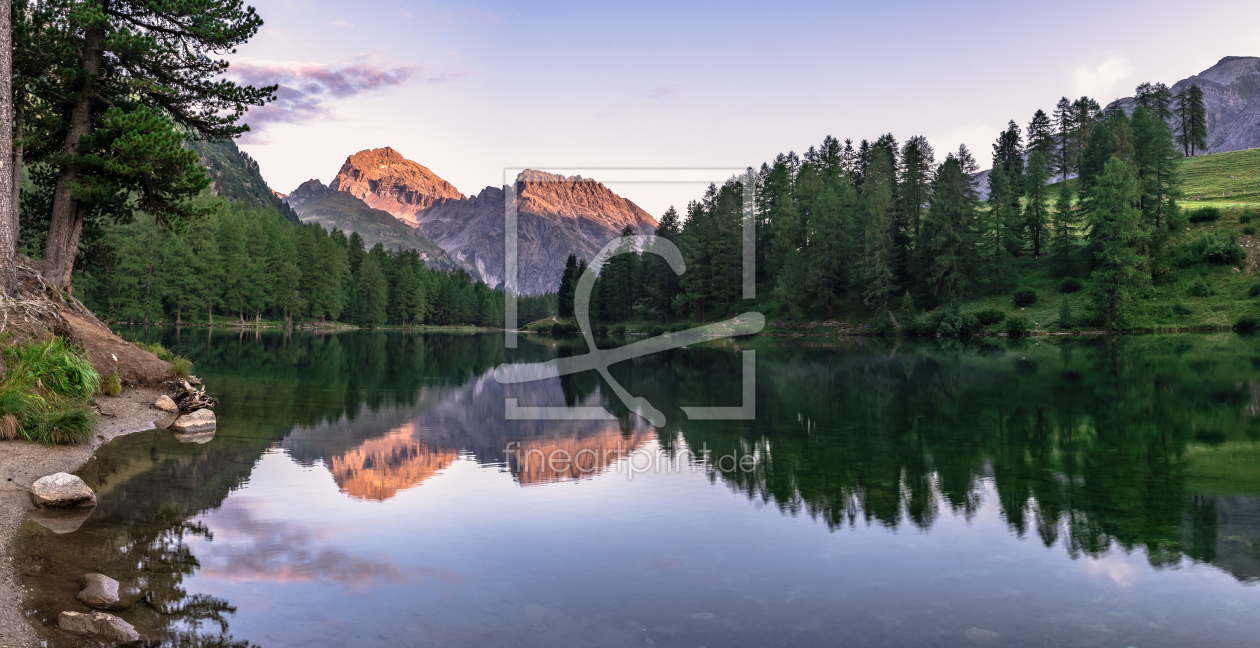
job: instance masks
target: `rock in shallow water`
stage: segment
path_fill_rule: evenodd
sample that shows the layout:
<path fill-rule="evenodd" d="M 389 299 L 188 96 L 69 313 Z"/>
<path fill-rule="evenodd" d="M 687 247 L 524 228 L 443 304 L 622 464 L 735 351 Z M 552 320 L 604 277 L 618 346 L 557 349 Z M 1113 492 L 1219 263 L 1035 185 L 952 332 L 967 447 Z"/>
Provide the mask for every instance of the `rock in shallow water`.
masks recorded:
<path fill-rule="evenodd" d="M 83 576 L 84 589 L 75 597 L 90 607 L 104 610 L 119 601 L 119 582 L 101 574 L 90 573 Z"/>
<path fill-rule="evenodd" d="M 188 433 L 176 433 L 173 435 L 176 440 L 182 443 L 189 443 L 204 444 L 213 440 L 215 436 L 215 430 L 211 429 L 207 431 Z"/>
<path fill-rule="evenodd" d="M 168 396 L 162 395 L 158 397 L 153 405 L 156 409 L 167 412 L 173 413 L 178 412 L 178 407 L 174 401 Z"/>
<path fill-rule="evenodd" d="M 201 409 L 185 415 L 181 416 L 172 424 L 171 428 L 174 432 L 182 434 L 210 431 L 216 429 L 216 418 L 213 412 L 208 409 Z"/>
<path fill-rule="evenodd" d="M 95 506 L 97 502 L 95 494 L 79 477 L 66 473 L 56 473 L 41 478 L 32 485 L 30 493 L 31 499 L 35 506 L 41 508 L 64 508 L 87 507 Z"/>
<path fill-rule="evenodd" d="M 132 625 L 116 616 L 102 612 L 97 612 L 86 614 L 68 611 L 62 611 L 58 618 L 58 627 L 62 630 L 76 634 L 92 636 L 122 643 L 138 641 L 140 637 Z"/>

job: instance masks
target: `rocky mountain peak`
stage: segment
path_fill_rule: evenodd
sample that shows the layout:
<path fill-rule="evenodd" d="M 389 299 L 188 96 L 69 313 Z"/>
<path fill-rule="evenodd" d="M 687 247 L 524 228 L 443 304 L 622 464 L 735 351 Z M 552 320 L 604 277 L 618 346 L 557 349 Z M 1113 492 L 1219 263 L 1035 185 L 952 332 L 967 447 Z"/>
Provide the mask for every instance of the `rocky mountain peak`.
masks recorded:
<path fill-rule="evenodd" d="M 416 214 L 442 199 L 462 199 L 463 195 L 452 185 L 425 167 L 408 159 L 390 147 L 361 151 L 348 157 L 328 188 L 348 193 L 362 200 L 370 206 L 390 213 L 400 220 L 412 226 L 417 224 Z"/>
<path fill-rule="evenodd" d="M 589 220 L 618 231 L 628 225 L 638 230 L 655 229 L 658 221 L 631 201 L 618 195 L 599 182 L 579 176 L 566 176 L 528 169 L 519 174 L 516 181 L 518 196 L 518 211 L 534 214 Z"/>
<path fill-rule="evenodd" d="M 328 189 L 319 179 L 311 179 L 303 183 L 285 198 L 302 198 L 321 193 Z"/>

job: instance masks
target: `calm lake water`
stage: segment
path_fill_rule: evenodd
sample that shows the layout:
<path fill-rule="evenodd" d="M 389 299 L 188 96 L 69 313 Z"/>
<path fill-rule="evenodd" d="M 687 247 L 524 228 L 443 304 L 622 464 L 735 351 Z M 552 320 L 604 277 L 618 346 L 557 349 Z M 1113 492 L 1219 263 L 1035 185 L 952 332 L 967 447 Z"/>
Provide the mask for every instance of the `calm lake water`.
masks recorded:
<path fill-rule="evenodd" d="M 1256 646 L 1260 622 L 1260 337 L 1189 335 L 926 343 L 766 338 L 726 340 L 613 365 L 612 374 L 632 394 L 645 397 L 669 419 L 658 429 L 627 411 L 595 372 L 515 386 L 494 381 L 494 366 L 585 353 L 580 340 L 523 339 L 520 350 L 504 351 L 501 335 L 416 335 L 398 332 L 358 332 L 324 335 L 136 328 L 130 336 L 160 342 L 190 358 L 220 403 L 215 437 L 182 440 L 160 429 L 114 440 L 80 471 L 101 502 L 79 529 L 61 535 L 28 520 L 16 540 L 34 619 L 52 620 L 61 609 L 77 609 L 75 579 L 92 570 L 151 588 L 150 600 L 119 614 L 165 646 L 709 646 Z M 739 405 L 742 350 L 756 350 L 756 420 L 692 422 L 679 407 Z M 525 406 L 605 406 L 616 418 L 602 421 L 505 421 L 505 397 Z M 53 646 L 75 641 L 48 629 Z"/>

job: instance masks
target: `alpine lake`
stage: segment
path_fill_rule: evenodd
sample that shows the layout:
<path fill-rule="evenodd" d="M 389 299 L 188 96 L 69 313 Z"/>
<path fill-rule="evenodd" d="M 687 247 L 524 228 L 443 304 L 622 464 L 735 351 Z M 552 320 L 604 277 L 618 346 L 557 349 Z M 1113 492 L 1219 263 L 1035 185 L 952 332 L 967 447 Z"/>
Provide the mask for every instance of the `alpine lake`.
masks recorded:
<path fill-rule="evenodd" d="M 28 518 L 12 547 L 28 597 L 26 606 L 52 646 L 88 645 L 52 627 L 60 610 L 87 611 L 73 596 L 89 571 L 143 586 L 149 596 L 118 615 L 138 628 L 148 645 L 296 647 L 523 646 L 556 647 L 967 646 L 1216 647 L 1260 644 L 1260 336 L 1205 334 L 923 341 L 817 338 L 734 337 L 619 362 L 608 369 L 617 383 L 664 414 L 660 428 L 630 410 L 595 370 L 509 385 L 495 380 L 495 367 L 586 354 L 582 338 L 522 337 L 517 349 L 505 349 L 504 334 L 423 334 L 400 331 L 304 332 L 141 327 L 119 331 L 127 338 L 160 343 L 195 362 L 195 372 L 219 400 L 217 432 L 189 440 L 160 428 L 116 438 L 77 473 L 98 493 L 99 504 L 77 529 L 60 533 Z M 755 418 L 697 421 L 681 407 L 740 407 L 746 351 L 755 351 Z M 558 412 L 601 407 L 611 415 L 598 420 L 508 420 L 508 401 Z M 635 342 L 631 338 L 600 340 L 601 348 Z"/>

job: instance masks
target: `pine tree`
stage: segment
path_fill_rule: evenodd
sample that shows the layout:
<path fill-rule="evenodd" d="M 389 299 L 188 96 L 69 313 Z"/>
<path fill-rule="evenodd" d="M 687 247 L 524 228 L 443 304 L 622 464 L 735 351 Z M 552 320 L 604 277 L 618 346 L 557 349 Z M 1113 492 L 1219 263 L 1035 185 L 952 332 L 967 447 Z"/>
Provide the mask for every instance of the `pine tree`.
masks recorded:
<path fill-rule="evenodd" d="M 1025 218 L 1024 229 L 1031 243 L 1033 256 L 1040 258 L 1049 220 L 1049 189 L 1047 185 L 1050 174 L 1047 158 L 1041 150 L 1033 150 L 1029 157 L 1027 169 L 1024 180 L 1024 193 L 1025 197 L 1024 214 Z"/>
<path fill-rule="evenodd" d="M 909 138 L 902 149 L 901 155 L 902 165 L 900 183 L 898 194 L 901 204 L 899 208 L 905 220 L 910 223 L 914 236 L 918 237 L 920 233 L 922 213 L 930 202 L 930 193 L 933 171 L 936 164 L 934 151 L 926 138 L 920 135 Z"/>
<path fill-rule="evenodd" d="M 995 169 L 1000 167 L 1011 182 L 1021 182 L 1024 168 L 1024 152 L 1021 131 L 1017 124 L 1011 119 L 1006 130 L 1000 133 L 993 145 L 993 165 Z"/>
<path fill-rule="evenodd" d="M 1059 172 L 1061 181 L 1065 183 L 1071 168 L 1070 159 L 1070 152 L 1072 148 L 1072 139 L 1075 128 L 1074 120 L 1075 116 L 1071 101 L 1064 96 L 1057 103 L 1053 113 L 1057 151 L 1055 161 L 1055 169 Z"/>
<path fill-rule="evenodd" d="M 1148 83 L 1142 83 L 1135 89 L 1135 100 L 1137 105 L 1145 107 L 1150 113 L 1165 123 L 1172 121 L 1174 116 L 1173 105 L 1173 97 L 1169 88 L 1163 83 L 1152 84 Z"/>
<path fill-rule="evenodd" d="M 79 60 L 70 74 L 59 76 L 41 88 L 42 97 L 65 125 L 60 154 L 50 159 L 58 168 L 43 261 L 46 279 L 68 288 L 87 208 L 120 214 L 134 206 L 156 217 L 159 225 L 177 224 L 207 211 L 187 202 L 210 183 L 194 152 L 183 147 L 187 133 L 214 139 L 234 137 L 248 128 L 236 123 L 250 106 L 261 105 L 272 97 L 275 86 L 260 89 L 220 79 L 229 64 L 210 56 L 229 51 L 253 36 L 263 21 L 239 0 L 179 0 L 157 3 L 135 0 L 93 0 L 68 6 L 65 16 Z"/>
<path fill-rule="evenodd" d="M 1143 285 L 1149 277 L 1146 260 L 1140 252 L 1149 237 L 1149 232 L 1142 222 L 1142 215 L 1137 207 L 1139 188 L 1131 165 L 1115 157 L 1107 161 L 1091 194 L 1089 220 L 1096 241 L 1093 300 L 1101 323 L 1109 327 L 1120 327 L 1128 323 L 1135 291 Z"/>
<path fill-rule="evenodd" d="M 964 147 L 960 147 L 959 157 L 949 154 L 938 170 L 933 184 L 932 203 L 928 213 L 926 230 L 932 234 L 931 246 L 925 246 L 925 254 L 930 249 L 931 257 L 929 286 L 941 302 L 951 302 L 960 300 L 966 285 L 968 276 L 974 268 L 975 237 L 973 228 L 976 218 L 976 191 L 972 177 L 966 170 L 975 160 L 963 161 L 971 156 Z"/>
<path fill-rule="evenodd" d="M 1073 130 L 1070 140 L 1071 144 L 1069 163 L 1071 167 L 1071 171 L 1079 176 L 1081 172 L 1081 156 L 1092 132 L 1101 115 L 1101 111 L 1098 102 L 1088 96 L 1082 96 L 1071 103 L 1072 120 L 1071 122 Z"/>
<path fill-rule="evenodd" d="M 1030 154 L 1035 151 L 1041 152 L 1047 161 L 1048 168 L 1052 165 L 1056 146 L 1054 127 L 1049 116 L 1044 111 L 1039 109 L 1034 114 L 1028 126 L 1027 139 L 1028 144 L 1026 152 Z"/>
<path fill-rule="evenodd" d="M 1134 145 L 1134 161 L 1140 190 L 1139 207 L 1142 211 L 1145 224 L 1151 233 L 1150 250 L 1152 278 L 1166 270 L 1165 249 L 1172 233 L 1170 222 L 1178 213 L 1176 198 L 1181 196 L 1176 161 L 1178 155 L 1168 123 L 1160 118 L 1157 109 L 1147 110 L 1146 106 L 1140 105 L 1134 111 L 1131 122 Z"/>
<path fill-rule="evenodd" d="M 679 278 L 664 258 L 655 254 L 643 254 L 643 263 L 644 281 L 646 304 L 648 309 L 655 312 L 668 324 L 672 306 L 679 289 Z M 672 205 L 659 220 L 655 235 L 662 239 L 675 243 L 680 233 L 680 226 L 677 212 Z"/>
<path fill-rule="evenodd" d="M 894 270 L 893 219 L 895 205 L 893 191 L 895 180 L 893 161 L 884 146 L 876 147 L 863 188 L 866 216 L 866 228 L 862 294 L 864 304 L 878 312 L 886 311 L 889 300 L 897 288 Z"/>
<path fill-rule="evenodd" d="M 558 313 L 560 317 L 568 318 L 574 316 L 574 300 L 577 278 L 578 261 L 575 253 L 570 253 L 566 260 L 565 267 L 562 273 L 560 285 L 558 289 Z"/>
<path fill-rule="evenodd" d="M 1011 197 L 1011 182 L 1007 173 L 1001 166 L 995 164 L 989 176 L 990 190 L 987 213 L 982 214 L 982 235 L 983 241 L 981 255 L 985 260 L 987 281 L 994 295 L 1001 293 L 1010 282 L 1014 271 L 1012 253 L 1014 233 L 1010 227 L 1013 221 Z"/>
<path fill-rule="evenodd" d="M 1207 150 L 1206 138 L 1207 134 L 1206 109 L 1202 90 L 1196 83 L 1178 92 L 1175 98 L 1176 102 L 1176 107 L 1175 111 L 1178 128 L 1176 136 L 1176 143 L 1183 148 L 1183 154 L 1187 157 L 1193 157 L 1198 150 Z"/>
<path fill-rule="evenodd" d="M 1076 210 L 1072 203 L 1073 191 L 1065 181 L 1060 184 L 1054 212 L 1054 242 L 1053 247 L 1054 263 L 1061 275 L 1066 276 L 1071 275 L 1071 254 L 1075 245 L 1075 228 L 1077 221 Z"/>

